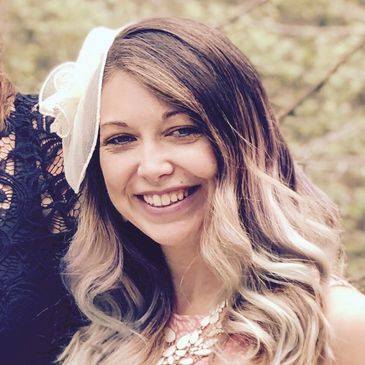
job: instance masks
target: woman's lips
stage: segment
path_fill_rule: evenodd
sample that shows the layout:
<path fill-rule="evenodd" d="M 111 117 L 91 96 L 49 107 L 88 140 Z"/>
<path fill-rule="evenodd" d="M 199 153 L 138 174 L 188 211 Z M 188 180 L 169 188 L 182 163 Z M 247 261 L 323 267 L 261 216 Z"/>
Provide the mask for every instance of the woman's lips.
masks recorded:
<path fill-rule="evenodd" d="M 154 193 L 139 195 L 139 199 L 143 199 L 148 205 L 155 207 L 164 207 L 172 205 L 177 203 L 183 200 L 193 193 L 199 186 L 192 186 L 194 187 L 189 187 L 181 189 L 181 188 L 174 190 L 166 192 L 160 193 Z"/>

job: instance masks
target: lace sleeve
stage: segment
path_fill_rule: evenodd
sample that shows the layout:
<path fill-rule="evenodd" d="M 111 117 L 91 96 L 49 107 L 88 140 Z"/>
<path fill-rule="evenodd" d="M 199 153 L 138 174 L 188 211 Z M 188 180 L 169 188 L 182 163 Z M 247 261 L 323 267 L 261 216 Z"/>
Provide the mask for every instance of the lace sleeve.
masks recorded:
<path fill-rule="evenodd" d="M 49 126 L 52 120 L 41 116 L 37 110 L 37 97 L 31 96 L 17 95 L 13 112 L 8 119 L 6 128 L 0 135 L 0 232 L 1 242 L 15 243 L 24 241 L 24 239 L 35 239 L 53 234 L 70 232 L 74 230 L 78 210 L 77 205 L 77 197 L 64 179 L 61 141 L 58 136 L 49 132 Z"/>
<path fill-rule="evenodd" d="M 49 132 L 51 120 L 40 115 L 37 109 L 37 97 L 17 94 L 11 115 L 6 122 L 6 127 L 0 134 L 0 345 L 1 363 L 16 365 L 50 365 L 54 361 L 62 346 L 68 342 L 71 336 L 82 323 L 82 319 L 72 299 L 64 287 L 59 272 L 59 261 L 67 248 L 68 238 L 74 233 L 78 209 L 77 204 L 78 198 L 64 179 L 61 141 L 58 136 Z"/>

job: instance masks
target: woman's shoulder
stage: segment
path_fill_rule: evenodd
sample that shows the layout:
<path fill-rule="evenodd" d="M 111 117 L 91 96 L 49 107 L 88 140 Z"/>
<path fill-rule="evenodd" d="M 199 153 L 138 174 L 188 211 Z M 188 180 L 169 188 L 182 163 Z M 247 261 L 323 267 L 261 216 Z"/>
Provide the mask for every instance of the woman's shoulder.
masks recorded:
<path fill-rule="evenodd" d="M 332 285 L 329 289 L 326 302 L 326 311 L 328 320 L 333 332 L 333 340 L 335 356 L 335 360 L 334 365 L 360 365 L 364 364 L 365 352 L 365 296 L 353 287 L 349 285 Z"/>

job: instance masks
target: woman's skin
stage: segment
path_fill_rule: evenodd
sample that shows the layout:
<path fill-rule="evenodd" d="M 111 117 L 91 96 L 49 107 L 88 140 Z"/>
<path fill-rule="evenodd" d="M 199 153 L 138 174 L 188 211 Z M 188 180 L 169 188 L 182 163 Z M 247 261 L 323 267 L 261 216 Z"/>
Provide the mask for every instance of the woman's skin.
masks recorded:
<path fill-rule="evenodd" d="M 119 213 L 143 232 L 161 245 L 169 265 L 177 293 L 177 309 L 179 313 L 188 314 L 205 313 L 211 309 L 218 291 L 218 283 L 199 256 L 198 249 L 203 221 L 207 213 L 209 199 L 214 189 L 217 169 L 216 160 L 209 142 L 196 125 L 187 115 L 162 102 L 132 77 L 118 70 L 105 85 L 103 89 L 101 104 L 100 149 L 100 164 L 110 198 Z"/>
<path fill-rule="evenodd" d="M 103 87 L 101 106 L 100 149 L 100 163 L 110 199 L 121 215 L 161 245 L 171 271 L 177 295 L 177 312 L 181 314 L 207 314 L 216 302 L 216 294 L 219 290 L 219 283 L 199 256 L 198 248 L 202 225 L 208 208 L 207 202 L 211 196 L 215 186 L 216 162 L 213 152 L 208 140 L 199 130 L 188 116 L 175 110 L 155 97 L 150 91 L 129 75 L 117 70 Z M 365 345 L 365 297 L 354 289 L 345 287 L 330 287 L 326 302 L 326 314 L 334 333 L 334 345 L 336 361 L 325 365 L 365 365 L 364 349 Z M 187 197 L 180 196 L 183 192 L 187 192 Z"/>
<path fill-rule="evenodd" d="M 335 360 L 334 365 L 361 365 L 365 364 L 365 296 L 359 292 L 351 288 L 347 287 L 334 286 L 329 291 L 327 298 L 327 302 L 326 315 L 333 329 L 334 341 L 333 347 L 335 354 Z M 332 365 L 330 362 L 325 365 Z"/>

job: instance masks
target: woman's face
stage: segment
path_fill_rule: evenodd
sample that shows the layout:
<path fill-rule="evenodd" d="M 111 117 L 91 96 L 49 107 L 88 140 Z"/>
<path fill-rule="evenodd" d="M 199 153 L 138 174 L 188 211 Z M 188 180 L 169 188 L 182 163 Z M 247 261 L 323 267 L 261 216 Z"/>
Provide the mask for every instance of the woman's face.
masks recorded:
<path fill-rule="evenodd" d="M 209 201 L 215 186 L 215 178 L 217 170 L 217 164 L 209 141 L 189 117 L 156 98 L 151 92 L 130 75 L 121 71 L 116 71 L 103 87 L 101 103 L 100 150 L 100 162 L 108 193 L 113 204 L 120 214 L 152 239 L 163 245 L 197 244 L 199 242 L 203 220 L 209 208 Z"/>

